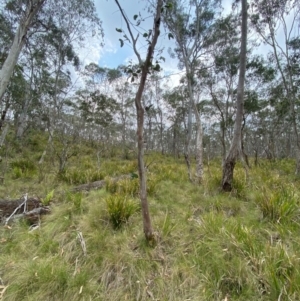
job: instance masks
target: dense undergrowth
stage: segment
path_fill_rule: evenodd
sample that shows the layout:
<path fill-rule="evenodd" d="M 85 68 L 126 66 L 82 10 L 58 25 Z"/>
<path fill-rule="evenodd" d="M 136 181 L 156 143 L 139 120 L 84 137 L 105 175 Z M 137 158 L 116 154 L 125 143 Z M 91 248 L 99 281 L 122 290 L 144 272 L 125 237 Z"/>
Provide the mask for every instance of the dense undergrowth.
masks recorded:
<path fill-rule="evenodd" d="M 158 241 L 155 247 L 148 247 L 143 237 L 138 195 L 137 163 L 133 160 L 122 160 L 117 153 L 112 157 L 106 156 L 97 161 L 96 151 L 86 146 L 68 164 L 64 174 L 58 176 L 50 154 L 41 166 L 37 163 L 42 149 L 37 146 L 33 149 L 29 144 L 20 152 L 6 156 L 2 163 L 4 182 L 0 187 L 0 198 L 16 198 L 25 193 L 39 196 L 51 202 L 52 214 L 43 218 L 40 227 L 30 231 L 29 225 L 22 221 L 0 229 L 0 274 L 3 291 L 2 300 L 164 300 L 254 300 L 300 300 L 300 277 L 299 260 L 300 256 L 299 217 L 299 179 L 294 176 L 294 164 L 290 159 L 273 162 L 262 160 L 258 166 L 252 166 L 247 177 L 243 167 L 236 166 L 234 189 L 230 194 L 220 191 L 221 165 L 219 160 L 210 161 L 205 168 L 205 179 L 202 186 L 196 186 L 189 183 L 183 159 L 151 154 L 146 155 L 149 201 L 154 227 L 157 233 Z M 72 193 L 71 189 L 74 185 L 107 178 L 106 188 L 88 193 Z M 132 173 L 132 178 L 126 178 L 115 184 L 109 177 Z"/>

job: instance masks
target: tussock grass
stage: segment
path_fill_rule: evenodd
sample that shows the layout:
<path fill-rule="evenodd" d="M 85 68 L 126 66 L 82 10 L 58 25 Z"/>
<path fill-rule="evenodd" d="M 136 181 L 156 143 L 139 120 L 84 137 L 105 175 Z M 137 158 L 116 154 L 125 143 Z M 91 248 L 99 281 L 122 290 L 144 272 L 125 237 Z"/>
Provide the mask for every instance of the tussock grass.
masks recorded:
<path fill-rule="evenodd" d="M 147 169 L 149 200 L 153 224 L 158 240 L 156 247 L 149 247 L 144 239 L 138 201 L 138 179 L 134 177 L 117 182 L 109 181 L 109 177 L 137 173 L 136 161 L 102 158 L 100 166 L 92 159 L 92 155 L 71 160 L 65 175 L 69 176 L 69 180 L 56 178 L 55 167 L 45 163 L 49 176 L 40 179 L 37 172 L 31 174 L 30 179 L 23 174 L 17 180 L 12 176 L 14 172 L 11 167 L 0 192 L 4 196 L 16 196 L 20 191 L 37 193 L 52 206 L 52 214 L 44 217 L 39 228 L 31 231 L 26 223 L 20 221 L 7 228 L 0 228 L 0 276 L 6 288 L 3 300 L 157 300 L 254 300 L 300 300 L 299 239 L 299 182 L 293 175 L 293 162 L 286 160 L 273 163 L 261 161 L 259 166 L 250 168 L 248 179 L 242 166 L 238 165 L 235 175 L 234 190 L 230 193 L 220 192 L 221 166 L 219 161 L 211 161 L 205 172 L 203 186 L 195 186 L 188 181 L 184 162 L 151 153 L 147 158 Z M 97 180 L 97 176 L 108 179 L 106 189 L 84 193 L 72 193 L 70 188 L 76 183 Z M 112 216 L 117 222 L 117 226 L 112 221 Z"/>

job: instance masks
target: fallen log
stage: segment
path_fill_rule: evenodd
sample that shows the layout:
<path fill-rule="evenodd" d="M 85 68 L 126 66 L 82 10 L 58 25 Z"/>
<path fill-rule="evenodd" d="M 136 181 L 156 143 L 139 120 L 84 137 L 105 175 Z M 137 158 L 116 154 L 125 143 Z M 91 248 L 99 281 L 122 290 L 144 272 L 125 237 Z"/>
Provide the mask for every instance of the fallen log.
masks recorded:
<path fill-rule="evenodd" d="M 101 189 L 104 187 L 105 187 L 107 180 L 99 180 L 101 181 L 97 181 L 85 184 L 80 185 L 73 188 L 72 191 L 74 192 L 89 191 L 93 189 Z M 128 178 L 132 178 L 132 175 L 122 175 L 111 179 L 114 183 L 119 181 L 120 180 Z"/>
<path fill-rule="evenodd" d="M 0 200 L 0 222 L 6 224 L 10 221 L 19 218 L 24 218 L 30 222 L 31 224 L 35 223 L 40 219 L 40 215 L 50 213 L 50 209 L 48 206 L 44 206 L 39 198 L 33 197 L 29 197 L 25 196 L 19 199 L 15 200 Z"/>
<path fill-rule="evenodd" d="M 75 192 L 88 191 L 94 189 L 100 189 L 104 187 L 106 183 L 106 181 L 104 180 L 99 180 L 101 181 L 97 181 L 85 184 L 82 184 L 73 188 L 72 191 Z"/>

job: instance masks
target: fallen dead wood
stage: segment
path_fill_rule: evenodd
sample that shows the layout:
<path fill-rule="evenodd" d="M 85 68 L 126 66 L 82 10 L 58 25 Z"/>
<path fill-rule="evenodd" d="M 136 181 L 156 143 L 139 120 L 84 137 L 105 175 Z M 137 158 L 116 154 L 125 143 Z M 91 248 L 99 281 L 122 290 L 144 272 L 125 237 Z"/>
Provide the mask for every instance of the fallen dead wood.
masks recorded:
<path fill-rule="evenodd" d="M 25 212 L 22 214 L 14 215 L 11 220 L 15 220 L 20 218 L 24 218 L 32 224 L 38 223 L 41 215 L 49 214 L 51 211 L 49 206 L 41 206 L 43 207 L 36 208 L 30 211 L 26 212 Z"/>
<path fill-rule="evenodd" d="M 0 200 L 0 222 L 6 224 L 11 221 L 16 219 L 23 218 L 27 220 L 32 224 L 37 222 L 42 214 L 46 214 L 50 212 L 50 208 L 48 206 L 44 206 L 39 198 L 32 197 L 28 197 L 26 195 L 21 198 L 16 200 Z"/>
<path fill-rule="evenodd" d="M 87 191 L 95 189 L 100 189 L 104 187 L 105 187 L 107 180 L 99 180 L 101 181 L 97 181 L 85 184 L 80 185 L 73 188 L 72 191 L 75 192 Z M 120 180 L 128 178 L 128 179 L 131 178 L 131 175 L 123 175 L 110 179 L 114 182 L 118 182 Z"/>

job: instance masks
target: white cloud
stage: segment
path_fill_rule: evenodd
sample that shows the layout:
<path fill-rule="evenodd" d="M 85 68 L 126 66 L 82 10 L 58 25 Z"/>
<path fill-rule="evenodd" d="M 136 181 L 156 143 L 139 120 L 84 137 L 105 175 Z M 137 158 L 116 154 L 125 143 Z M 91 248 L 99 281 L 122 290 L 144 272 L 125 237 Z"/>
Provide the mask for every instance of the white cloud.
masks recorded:
<path fill-rule="evenodd" d="M 101 49 L 102 47 L 99 40 L 94 37 L 87 37 L 84 42 L 84 47 L 78 46 L 75 49 L 79 56 L 80 62 L 84 65 L 86 65 L 93 62 L 97 64 L 100 58 L 101 54 Z"/>

